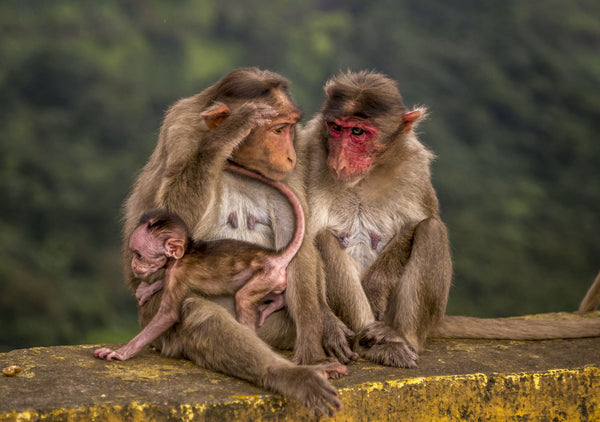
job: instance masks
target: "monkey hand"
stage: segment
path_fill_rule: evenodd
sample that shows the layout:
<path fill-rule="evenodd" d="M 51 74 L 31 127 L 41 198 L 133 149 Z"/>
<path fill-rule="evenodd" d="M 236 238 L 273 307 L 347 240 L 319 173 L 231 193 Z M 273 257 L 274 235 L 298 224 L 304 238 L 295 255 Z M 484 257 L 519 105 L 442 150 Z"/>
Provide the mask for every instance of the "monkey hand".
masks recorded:
<path fill-rule="evenodd" d="M 343 376 L 348 375 L 348 371 L 346 366 L 342 364 L 336 359 L 331 357 L 327 359 L 321 363 L 314 365 L 316 368 L 320 369 L 325 377 L 329 379 L 338 379 Z"/>
<path fill-rule="evenodd" d="M 355 333 L 351 330 L 330 311 L 325 311 L 323 314 L 323 324 L 324 328 L 323 343 L 323 347 L 327 355 L 335 357 L 340 362 L 346 365 L 352 363 L 358 359 L 359 357 L 358 353 L 354 352 L 351 346 L 355 337 Z"/>
<path fill-rule="evenodd" d="M 101 348 L 94 351 L 94 356 L 101 359 L 111 360 L 113 359 L 122 361 L 127 360 L 130 356 L 126 353 L 121 352 L 122 348 L 115 351 L 109 348 Z"/>
<path fill-rule="evenodd" d="M 227 123 L 232 124 L 230 125 L 239 124 L 241 132 L 239 137 L 232 137 L 229 139 L 235 139 L 236 145 L 238 144 L 249 135 L 251 131 L 261 126 L 269 124 L 273 118 L 277 116 L 278 112 L 275 108 L 267 104 L 258 102 L 249 102 L 242 105 L 232 116 Z M 232 128 L 225 127 L 226 133 L 231 133 Z M 222 126 L 226 126 L 224 123 Z"/>
<path fill-rule="evenodd" d="M 149 284 L 144 281 L 141 282 L 136 289 L 135 296 L 139 306 L 144 305 L 154 294 L 162 289 L 164 284 L 163 280 L 159 280 L 151 284 Z"/>

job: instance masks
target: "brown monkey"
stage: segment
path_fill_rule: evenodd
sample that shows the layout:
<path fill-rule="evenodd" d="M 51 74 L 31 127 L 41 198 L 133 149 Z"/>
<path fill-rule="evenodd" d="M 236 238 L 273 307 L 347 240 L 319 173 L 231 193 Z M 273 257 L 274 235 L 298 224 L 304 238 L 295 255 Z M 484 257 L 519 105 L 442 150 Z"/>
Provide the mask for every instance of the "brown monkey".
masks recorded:
<path fill-rule="evenodd" d="M 600 303 L 600 271 L 594 281 L 592 285 L 588 290 L 586 294 L 579 307 L 578 312 L 582 313 L 594 311 Z"/>
<path fill-rule="evenodd" d="M 289 81 L 277 74 L 252 68 L 236 69 L 213 85 L 196 95 L 178 101 L 166 114 L 154 152 L 138 177 L 125 206 L 124 240 L 128 239 L 142 214 L 152 209 L 161 208 L 176 213 L 184 220 L 194 240 L 239 239 L 275 250 L 283 248 L 292 238 L 295 222 L 292 209 L 282 195 L 258 181 L 226 170 L 225 163 L 229 160 L 272 179 L 282 181 L 294 191 L 304 207 L 303 169 L 296 169 L 296 153 L 294 145 L 295 125 L 301 116 L 288 91 Z M 304 242 L 288 267 L 284 310 L 271 315 L 255 333 L 238 324 L 232 316 L 232 298 L 186 298 L 182 310 L 181 321 L 152 343 L 166 356 L 189 358 L 204 367 L 226 373 L 299 399 L 315 413 L 332 414 L 339 405 L 334 388 L 319 376 L 323 368 L 333 377 L 345 374 L 345 367 L 334 361 L 320 367 L 306 366 L 296 367 L 268 347 L 294 348 L 293 360 L 302 365 L 329 361 L 323 347 L 322 301 L 319 288 L 315 282 L 317 269 L 316 250 L 311 242 Z M 155 294 L 139 310 L 141 327 L 146 326 L 160 307 L 160 294 Z M 134 292 L 140 281 L 126 268 L 128 284 Z M 124 261 L 131 262 L 130 252 L 125 248 Z M 352 353 L 340 346 L 339 354 Z M 220 113 L 219 104 L 225 107 Z"/>
<path fill-rule="evenodd" d="M 416 365 L 418 354 L 428 336 L 461 337 L 495 337 L 509 333 L 508 338 L 529 338 L 533 335 L 572 337 L 575 333 L 600 335 L 600 322 L 594 321 L 582 328 L 583 321 L 541 321 L 485 320 L 462 317 L 444 317 L 452 274 L 452 266 L 447 231 L 439 216 L 438 201 L 430 179 L 430 163 L 434 156 L 416 137 L 414 127 L 426 114 L 425 108 L 407 109 L 394 81 L 377 72 L 342 73 L 326 83 L 326 99 L 321 110 L 300 133 L 299 143 L 307 145 L 311 167 L 307 180 L 310 215 L 308 236 L 314 239 L 323 263 L 327 299 L 332 309 L 349 328 L 357 333 L 355 347 L 361 355 L 376 362 L 392 366 L 411 367 Z M 559 331 L 555 327 L 562 323 L 571 324 Z M 479 324 L 485 325 L 485 329 L 478 331 Z"/>
<path fill-rule="evenodd" d="M 266 302 L 259 306 L 260 314 L 258 326 L 262 326 L 267 316 L 285 306 L 282 293 L 286 286 L 285 271 L 290 261 L 299 250 L 304 236 L 305 220 L 301 204 L 295 194 L 283 183 L 271 180 L 257 173 L 230 162 L 227 162 L 226 168 L 241 174 L 254 178 L 270 185 L 282 192 L 287 198 L 292 206 L 296 222 L 296 228 L 293 239 L 283 251 L 276 254 L 269 252 L 265 254 L 276 258 L 262 258 L 264 254 L 259 248 L 255 248 L 257 255 L 256 260 L 261 261 L 261 265 L 256 265 L 266 276 L 258 278 L 268 287 L 270 285 L 278 291 L 262 297 Z M 219 295 L 232 294 L 237 290 L 236 299 L 236 309 L 239 321 L 248 326 L 254 328 L 256 323 L 249 308 L 253 305 L 249 304 L 247 296 L 257 298 L 257 294 L 269 289 L 262 288 L 255 293 L 255 284 L 249 282 L 243 289 L 239 290 L 239 286 L 228 290 L 219 292 L 223 287 L 216 286 L 210 289 L 211 293 L 206 292 L 205 294 Z M 162 279 L 151 284 L 141 281 L 136 290 L 136 298 L 140 306 L 146 303 L 149 298 L 163 287 Z M 224 242 L 231 246 L 233 253 L 235 249 L 236 241 Z M 182 226 L 186 232 L 186 237 L 189 237 L 189 233 L 185 227 L 185 223 L 181 222 Z M 196 286 L 195 290 L 203 291 L 203 286 Z M 224 109 L 219 106 L 219 113 Z M 262 265 L 262 259 L 267 261 Z M 248 304 L 247 309 L 243 304 Z M 186 239 L 186 243 L 192 239 Z M 156 268 L 152 273 L 160 269 Z M 242 244 L 246 248 L 250 248 Z"/>
<path fill-rule="evenodd" d="M 192 240 L 185 224 L 177 215 L 160 210 L 151 211 L 143 215 L 129 242 L 129 248 L 133 256 L 131 263 L 132 270 L 136 277 L 145 278 L 165 267 L 165 289 L 159 310 L 149 324 L 125 346 L 115 351 L 108 348 L 102 348 L 95 351 L 94 355 L 99 358 L 125 360 L 133 356 L 178 321 L 183 300 L 192 293 L 207 295 L 235 295 L 237 320 L 254 330 L 257 324 L 257 311 L 260 311 L 259 327 L 268 315 L 283 307 L 283 292 L 286 283 L 285 276 L 286 267 L 299 248 L 304 234 L 303 214 L 299 204 L 292 195 L 290 199 L 299 215 L 297 232 L 289 246 L 281 252 L 273 252 L 245 242 L 227 239 L 206 242 Z M 259 309 L 257 301 L 269 294 L 273 301 Z"/>

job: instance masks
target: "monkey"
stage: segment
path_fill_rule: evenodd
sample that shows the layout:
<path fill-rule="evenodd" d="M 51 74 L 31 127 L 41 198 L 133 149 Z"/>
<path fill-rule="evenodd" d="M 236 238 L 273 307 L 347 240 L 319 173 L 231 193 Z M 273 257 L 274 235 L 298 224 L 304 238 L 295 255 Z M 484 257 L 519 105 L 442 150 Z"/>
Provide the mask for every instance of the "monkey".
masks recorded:
<path fill-rule="evenodd" d="M 193 241 L 185 224 L 177 215 L 160 210 L 150 211 L 142 216 L 129 241 L 129 248 L 133 256 L 131 263 L 133 273 L 139 278 L 145 278 L 165 267 L 165 283 L 167 291 L 163 296 L 158 312 L 142 332 L 123 347 L 115 351 L 107 348 L 97 349 L 94 354 L 98 358 L 126 360 L 138 353 L 141 349 L 178 321 L 183 300 L 192 293 L 207 295 L 235 295 L 237 320 L 241 323 L 253 329 L 256 325 L 261 326 L 267 316 L 283 307 L 283 291 L 285 287 L 285 269 L 301 244 L 304 230 L 302 209 L 288 189 L 295 210 L 299 213 L 298 227 L 291 243 L 283 252 L 273 252 L 246 242 L 229 239 L 210 241 Z M 270 293 L 273 301 L 259 309 L 261 319 L 257 322 L 256 302 Z"/>
<path fill-rule="evenodd" d="M 440 216 L 438 199 L 432 184 L 430 165 L 435 155 L 418 140 L 415 129 L 428 113 L 425 107 L 407 109 L 395 81 L 382 74 L 371 71 L 347 71 L 331 78 L 325 85 L 325 99 L 320 111 L 299 131 L 298 143 L 305 146 L 311 167 L 305 176 L 310 214 L 306 237 L 315 244 L 319 252 L 321 272 L 316 275 L 324 279 L 327 304 L 343 323 L 356 334 L 352 347 L 363 357 L 384 365 L 409 368 L 417 365 L 419 353 L 428 337 L 514 338 L 519 339 L 600 335 L 599 321 L 520 321 L 500 319 L 490 320 L 444 315 L 452 279 L 452 261 L 447 230 Z"/>
<path fill-rule="evenodd" d="M 298 167 L 295 145 L 296 125 L 302 114 L 289 93 L 289 81 L 277 73 L 255 68 L 239 68 L 196 95 L 179 100 L 169 108 L 163 120 L 155 149 L 136 179 L 124 204 L 123 255 L 127 284 L 134 293 L 141 281 L 130 271 L 131 254 L 126 244 L 141 215 L 157 207 L 178 214 L 189 228 L 192 239 L 206 241 L 227 238 L 240 240 L 278 251 L 290 242 L 295 224 L 292 209 L 282 195 L 252 178 L 227 170 L 226 163 L 232 162 L 290 187 L 306 210 L 302 165 Z M 312 242 L 303 241 L 298 252 L 288 265 L 284 310 L 271 314 L 255 332 L 237 323 L 232 315 L 232 297 L 193 297 L 184 299 L 180 321 L 151 343 L 165 356 L 188 358 L 200 366 L 234 376 L 299 400 L 315 414 L 333 414 L 340 405 L 334 387 L 321 377 L 323 369 L 332 379 L 347 374 L 346 367 L 325 353 L 326 339 L 323 335 L 323 314 L 334 315 L 324 305 L 324 293 L 315 274 L 318 270 L 317 252 Z M 141 328 L 145 327 L 158 311 L 162 292 L 157 292 L 138 308 Z M 353 357 L 354 352 L 344 343 L 336 340 L 328 349 L 334 348 L 339 356 Z M 337 338 L 351 335 L 350 330 L 333 323 Z M 293 349 L 291 363 L 273 349 Z M 148 282 L 163 278 L 161 269 Z"/>
<path fill-rule="evenodd" d="M 592 312 L 597 308 L 600 303 L 600 271 L 596 277 L 592 285 L 588 290 L 584 298 L 580 304 L 578 311 L 579 313 Z"/>
<path fill-rule="evenodd" d="M 246 169 L 229 161 L 225 168 L 262 181 L 276 188 L 286 196 L 292 206 L 296 222 L 296 228 L 293 239 L 284 251 L 278 254 L 278 258 L 261 266 L 269 280 L 273 278 L 278 278 L 269 284 L 275 285 L 279 284 L 280 292 L 274 292 L 263 297 L 267 302 L 259 306 L 260 316 L 258 327 L 262 326 L 267 316 L 283 308 L 284 304 L 282 293 L 285 288 L 285 269 L 290 261 L 297 252 L 301 244 L 304 235 L 305 219 L 301 204 L 293 192 L 285 184 L 271 180 L 255 172 Z M 152 284 L 143 282 L 138 285 L 135 293 L 139 305 L 143 305 L 151 296 L 163 287 L 162 281 L 160 280 Z M 249 316 L 237 320 L 253 328 L 255 321 Z M 245 296 L 252 291 L 249 283 L 246 290 L 238 291 L 237 295 Z M 243 307 L 238 308 L 236 299 L 236 307 L 238 315 L 247 313 Z M 190 237 L 184 222 L 179 222 L 186 233 L 186 237 Z M 229 290 L 216 293 L 211 294 L 233 294 Z M 234 249 L 236 242 L 229 242 Z M 257 248 L 256 255 L 263 255 Z M 265 270 L 271 267 L 276 267 L 271 271 Z M 221 104 L 218 111 L 223 112 Z M 186 239 L 187 243 L 192 239 Z M 176 215 L 177 220 L 181 219 Z"/>

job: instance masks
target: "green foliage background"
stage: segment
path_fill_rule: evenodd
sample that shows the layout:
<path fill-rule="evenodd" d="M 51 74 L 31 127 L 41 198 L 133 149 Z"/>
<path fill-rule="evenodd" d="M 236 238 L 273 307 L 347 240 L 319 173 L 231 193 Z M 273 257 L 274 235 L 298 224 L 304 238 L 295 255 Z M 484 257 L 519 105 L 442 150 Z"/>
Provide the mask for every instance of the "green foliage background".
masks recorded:
<path fill-rule="evenodd" d="M 120 256 L 120 206 L 135 176 L 153 149 L 164 110 L 178 98 L 196 93 L 236 67 L 254 65 L 280 72 L 293 82 L 293 93 L 309 117 L 319 109 L 324 81 L 337 70 L 373 68 L 398 80 L 407 105 L 428 105 L 432 118 L 421 126 L 422 140 L 438 154 L 433 173 L 444 219 L 450 230 L 456 274 L 448 310 L 452 314 L 495 316 L 575 309 L 600 266 L 600 141 L 600 3 L 595 0 L 527 2 L 515 0 L 488 2 L 473 0 L 390 1 L 336 0 L 275 1 L 252 0 L 102 0 L 5 0 L 0 3 L 0 231 L 0 352 L 19 347 L 73 343 L 125 341 L 137 329 L 135 305 L 122 280 Z"/>

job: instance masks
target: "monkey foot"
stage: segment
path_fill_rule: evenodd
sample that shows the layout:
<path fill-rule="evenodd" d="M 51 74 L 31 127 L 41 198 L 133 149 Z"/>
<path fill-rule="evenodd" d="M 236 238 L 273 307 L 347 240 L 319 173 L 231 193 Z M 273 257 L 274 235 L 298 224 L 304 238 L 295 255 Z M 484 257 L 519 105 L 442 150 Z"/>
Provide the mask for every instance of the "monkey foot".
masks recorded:
<path fill-rule="evenodd" d="M 393 367 L 412 368 L 417 366 L 418 356 L 417 352 L 410 346 L 402 342 L 385 342 L 380 344 L 376 344 L 370 347 L 359 346 L 358 351 L 361 356 L 374 362 L 384 365 Z"/>
<path fill-rule="evenodd" d="M 372 361 L 388 366 L 410 368 L 417 366 L 418 354 L 414 348 L 406 343 L 404 339 L 399 335 L 390 327 L 381 322 L 376 321 L 361 331 L 356 338 L 355 345 L 355 350 L 363 357 Z"/>
<path fill-rule="evenodd" d="M 268 374 L 265 380 L 265 386 L 284 395 L 294 397 L 307 407 L 312 413 L 318 417 L 323 416 L 335 416 L 337 410 L 342 409 L 342 404 L 338 396 L 337 390 L 327 380 L 326 374 L 335 369 L 336 366 L 340 366 L 339 363 L 327 363 L 323 364 L 306 366 L 295 366 L 280 368 L 274 368 L 268 371 Z"/>

